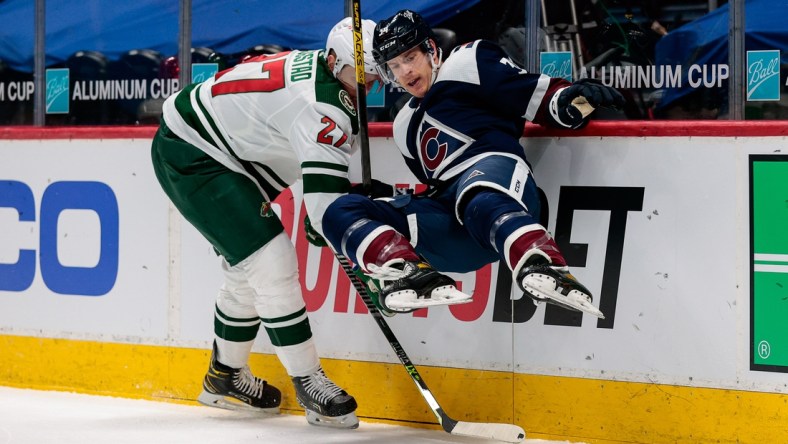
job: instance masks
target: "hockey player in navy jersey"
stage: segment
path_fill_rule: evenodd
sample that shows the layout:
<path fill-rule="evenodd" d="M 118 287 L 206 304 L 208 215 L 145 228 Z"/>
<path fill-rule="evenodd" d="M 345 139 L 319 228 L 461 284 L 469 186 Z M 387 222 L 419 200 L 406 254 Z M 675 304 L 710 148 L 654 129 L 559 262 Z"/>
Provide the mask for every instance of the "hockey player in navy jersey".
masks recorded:
<path fill-rule="evenodd" d="M 163 103 L 163 120 L 152 144 L 153 167 L 160 184 L 176 208 L 212 245 L 220 255 L 224 280 L 215 304 L 213 353 L 199 399 L 202 404 L 233 409 L 243 408 L 278 411 L 282 397 L 279 389 L 252 374 L 247 363 L 261 324 L 292 381 L 298 403 L 305 409 L 308 423 L 343 428 L 357 428 L 356 400 L 327 377 L 320 363 L 299 282 L 295 249 L 270 204 L 283 190 L 301 178 L 303 185 L 304 201 L 314 229 L 321 233 L 324 210 L 333 200 L 349 190 L 348 167 L 358 132 L 354 97 L 356 92 L 354 42 L 351 17 L 334 26 L 327 37 L 326 50 L 292 51 L 252 58 L 201 83 L 189 85 Z M 362 33 L 369 53 L 364 56 L 369 88 L 377 77 L 371 52 L 373 21 L 363 20 Z"/>
<path fill-rule="evenodd" d="M 333 247 L 354 262 L 367 277 L 379 280 L 377 301 L 384 313 L 409 311 L 424 306 L 468 302 L 462 298 L 443 297 L 436 300 L 436 290 L 455 283 L 440 272 L 470 272 L 497 260 L 512 271 L 514 281 L 536 302 L 543 301 L 604 317 L 593 304 L 590 292 L 572 276 L 555 242 L 539 222 L 540 206 L 537 187 L 519 141 L 526 121 L 561 128 L 581 128 L 587 116 L 596 107 L 621 107 L 625 102 L 620 92 L 593 81 L 570 82 L 538 74 L 531 74 L 515 65 L 497 45 L 483 39 L 460 45 L 443 61 L 430 27 L 413 11 L 403 10 L 388 19 L 379 22 L 375 30 L 373 51 L 382 79 L 402 87 L 414 97 L 400 110 L 393 124 L 394 139 L 412 173 L 430 188 L 425 195 L 373 200 L 361 195 L 345 195 L 329 205 L 323 221 L 326 237 Z"/>

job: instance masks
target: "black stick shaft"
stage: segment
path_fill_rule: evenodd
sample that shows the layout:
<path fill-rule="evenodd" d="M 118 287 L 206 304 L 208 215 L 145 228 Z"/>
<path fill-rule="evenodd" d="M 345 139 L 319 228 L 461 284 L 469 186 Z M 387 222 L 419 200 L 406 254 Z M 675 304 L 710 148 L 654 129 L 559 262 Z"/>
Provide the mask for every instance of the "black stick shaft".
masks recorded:
<path fill-rule="evenodd" d="M 356 79 L 356 109 L 358 114 L 359 132 L 359 137 L 361 153 L 362 182 L 364 189 L 368 194 L 371 190 L 371 165 L 368 132 L 366 93 L 365 68 L 364 61 L 363 41 L 360 0 L 352 0 L 352 9 Z"/>
<path fill-rule="evenodd" d="M 337 253 L 336 256 L 341 266 L 365 304 L 400 361 L 403 365 L 409 375 L 416 385 L 444 430 L 449 433 L 453 430 L 457 423 L 457 421 L 449 417 L 440 406 L 415 366 L 412 362 L 389 326 L 366 290 L 366 286 L 357 275 L 353 272 L 352 267 L 348 259 L 344 256 Z"/>

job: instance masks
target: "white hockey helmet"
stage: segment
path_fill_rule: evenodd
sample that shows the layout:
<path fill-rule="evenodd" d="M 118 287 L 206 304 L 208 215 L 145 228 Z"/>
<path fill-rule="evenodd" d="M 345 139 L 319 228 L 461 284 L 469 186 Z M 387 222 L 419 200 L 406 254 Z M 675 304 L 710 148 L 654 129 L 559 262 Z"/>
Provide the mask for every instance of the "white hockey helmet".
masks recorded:
<path fill-rule="evenodd" d="M 355 69 L 355 55 L 352 17 L 347 17 L 335 25 L 329 33 L 326 44 L 326 54 L 333 49 L 337 59 L 333 71 L 334 76 L 337 76 L 344 66 L 349 65 Z M 376 23 L 371 20 L 362 20 L 362 39 L 364 54 L 365 72 L 368 74 L 377 74 L 375 61 L 372 52 L 372 47 L 373 33 Z"/>

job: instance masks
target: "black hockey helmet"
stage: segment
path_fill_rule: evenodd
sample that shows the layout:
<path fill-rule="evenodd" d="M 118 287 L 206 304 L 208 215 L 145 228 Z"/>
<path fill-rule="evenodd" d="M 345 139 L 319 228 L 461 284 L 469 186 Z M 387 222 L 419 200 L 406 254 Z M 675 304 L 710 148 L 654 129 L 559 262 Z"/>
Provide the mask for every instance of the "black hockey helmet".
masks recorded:
<path fill-rule="evenodd" d="M 424 51 L 430 54 L 434 52 L 433 46 L 429 44 L 430 39 L 436 40 L 434 34 L 429 26 L 418 13 L 405 9 L 398 12 L 388 20 L 381 20 L 375 28 L 373 39 L 373 56 L 384 80 L 391 81 L 385 68 L 386 62 L 421 44 Z"/>

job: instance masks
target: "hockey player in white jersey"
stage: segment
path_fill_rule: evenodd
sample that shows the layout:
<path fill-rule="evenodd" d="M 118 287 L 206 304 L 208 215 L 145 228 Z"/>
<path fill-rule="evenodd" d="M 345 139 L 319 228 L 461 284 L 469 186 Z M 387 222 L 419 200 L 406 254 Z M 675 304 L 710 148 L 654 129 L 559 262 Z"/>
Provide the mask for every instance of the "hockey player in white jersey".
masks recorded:
<path fill-rule="evenodd" d="M 347 195 L 333 202 L 326 213 L 326 239 L 374 279 L 381 269 L 391 270 L 395 282 L 380 289 L 379 301 L 385 310 L 400 311 L 423 306 L 430 295 L 417 290 L 433 287 L 438 275 L 433 269 L 448 272 L 470 272 L 496 260 L 511 270 L 515 282 L 535 301 L 546 302 L 604 317 L 592 303 L 591 293 L 570 274 L 565 260 L 552 237 L 539 222 L 540 204 L 536 185 L 520 141 L 526 120 L 559 128 L 580 128 L 595 107 L 621 107 L 625 101 L 619 92 L 600 83 L 583 80 L 571 84 L 565 80 L 527 72 L 514 64 L 498 45 L 481 39 L 458 46 L 444 62 L 431 30 L 418 13 L 404 9 L 393 16 L 379 22 L 375 31 L 373 51 L 382 79 L 398 84 L 413 96 L 397 115 L 393 125 L 394 138 L 410 171 L 431 189 L 426 195 L 402 196 L 385 200 L 371 200 L 359 195 Z M 404 288 L 415 288 L 419 298 L 396 301 Z M 390 299 L 399 303 L 395 308 L 389 303 Z"/>
<path fill-rule="evenodd" d="M 358 129 L 355 106 L 355 77 L 352 21 L 348 17 L 330 29 L 325 50 L 293 51 L 257 57 L 221 72 L 202 83 L 190 85 L 164 102 L 162 123 L 152 142 L 153 168 L 162 187 L 180 213 L 210 242 L 221 258 L 224 281 L 216 299 L 214 329 L 215 337 L 211 359 L 199 401 L 210 406 L 278 411 L 282 396 L 280 390 L 250 372 L 247 362 L 261 324 L 294 385 L 296 397 L 311 424 L 348 428 L 358 427 L 355 399 L 325 376 L 318 356 L 300 287 L 295 250 L 270 204 L 287 186 L 302 178 L 305 206 L 314 230 L 322 235 L 322 217 L 329 203 L 349 190 L 348 167 Z M 371 54 L 374 22 L 364 19 L 362 28 L 367 89 L 378 79 Z"/>

